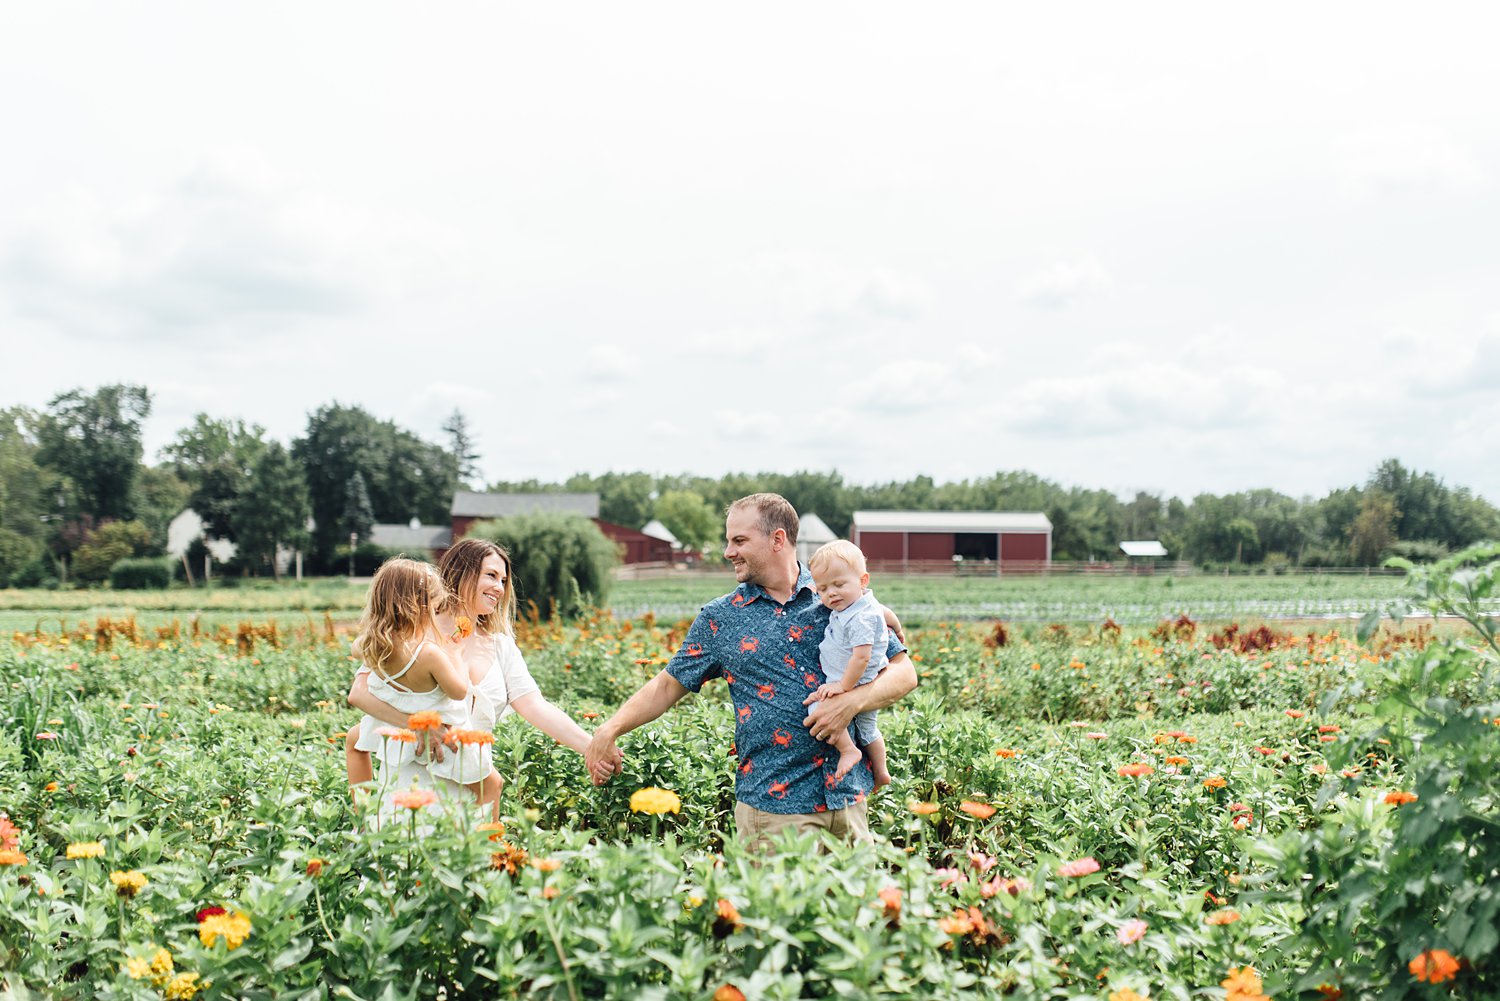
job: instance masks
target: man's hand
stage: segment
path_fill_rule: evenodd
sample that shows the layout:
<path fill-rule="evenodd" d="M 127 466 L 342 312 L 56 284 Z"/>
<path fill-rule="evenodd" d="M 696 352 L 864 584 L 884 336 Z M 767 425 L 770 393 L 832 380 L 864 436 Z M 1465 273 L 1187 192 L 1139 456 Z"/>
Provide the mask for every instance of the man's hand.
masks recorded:
<path fill-rule="evenodd" d="M 615 773 L 621 769 L 623 757 L 613 738 L 602 730 L 596 731 L 585 752 L 585 764 L 590 777 L 595 785 L 602 785 Z"/>
<path fill-rule="evenodd" d="M 857 701 L 844 692 L 826 697 L 812 705 L 803 723 L 815 739 L 827 742 L 841 732 L 846 732 L 855 715 L 860 711 Z M 816 702 L 817 692 L 803 701 L 805 705 Z"/>

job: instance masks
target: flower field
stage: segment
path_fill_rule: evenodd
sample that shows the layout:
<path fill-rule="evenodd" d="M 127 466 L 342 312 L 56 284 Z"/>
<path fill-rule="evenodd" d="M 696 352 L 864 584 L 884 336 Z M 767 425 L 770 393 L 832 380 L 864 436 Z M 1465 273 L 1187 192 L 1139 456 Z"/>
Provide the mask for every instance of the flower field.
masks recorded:
<path fill-rule="evenodd" d="M 31 629 L 0 641 L 6 689 L 0 725 L 0 973 L 9 996 L 101 998 L 886 998 L 1148 999 L 1477 998 L 1500 996 L 1500 706 L 1493 618 L 1497 552 L 1487 549 L 1410 578 L 1413 604 L 1468 619 L 1462 630 L 1390 624 L 1362 639 L 1321 627 L 1240 629 L 1177 618 L 1139 628 L 1104 622 L 1018 629 L 987 622 L 932 623 L 909 636 L 923 686 L 881 717 L 896 781 L 870 803 L 877 846 L 834 846 L 814 862 L 811 842 L 765 860 L 749 860 L 733 845 L 732 713 L 721 683 L 622 741 L 626 771 L 601 789 L 587 784 L 580 759 L 512 717 L 496 730 L 495 764 L 507 781 L 499 827 L 457 802 L 399 808 L 398 823 L 370 832 L 344 787 L 342 733 L 355 717 L 341 702 L 353 669 L 341 637 L 318 626 L 285 632 L 266 624 L 197 632 L 107 619 L 67 634 Z M 656 672 L 684 634 L 686 622 L 650 617 L 525 625 L 519 639 L 543 691 L 589 726 Z"/>

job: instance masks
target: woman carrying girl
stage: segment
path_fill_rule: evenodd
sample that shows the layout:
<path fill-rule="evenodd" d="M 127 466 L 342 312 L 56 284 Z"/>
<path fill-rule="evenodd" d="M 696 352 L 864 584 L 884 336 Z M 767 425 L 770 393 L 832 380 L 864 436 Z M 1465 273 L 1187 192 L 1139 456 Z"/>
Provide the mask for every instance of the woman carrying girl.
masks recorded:
<path fill-rule="evenodd" d="M 513 628 L 516 598 L 509 584 L 510 560 L 504 549 L 487 540 L 468 538 L 455 542 L 439 561 L 438 570 L 450 596 L 434 615 L 436 633 L 453 641 L 472 692 L 468 716 L 460 728 L 472 731 L 492 731 L 496 721 L 510 709 L 560 743 L 582 754 L 590 742 L 590 735 L 542 695 L 514 641 Z M 416 760 L 411 746 L 383 740 L 373 733 L 379 724 L 371 721 L 368 739 L 359 735 L 366 727 L 351 731 L 346 743 L 346 758 L 351 786 L 372 780 L 371 752 L 381 758 L 384 767 L 395 766 L 403 778 L 413 770 L 402 766 Z M 349 704 L 376 720 L 399 727 L 407 727 L 411 714 L 377 696 L 381 693 L 370 672 L 362 668 L 356 675 L 348 697 Z M 452 779 L 440 741 L 432 741 L 432 758 L 424 767 L 429 779 Z"/>
<path fill-rule="evenodd" d="M 425 563 L 398 557 L 383 564 L 374 577 L 353 649 L 363 662 L 360 676 L 366 680 L 368 692 L 405 723 L 418 714 L 434 717 L 445 726 L 464 726 L 470 718 L 470 679 L 453 646 L 443 638 L 436 616 L 452 599 L 439 574 Z M 482 804 L 495 804 L 502 784 L 491 763 L 487 747 L 468 746 L 448 760 L 445 768 L 431 768 L 432 775 L 465 787 Z M 361 753 L 368 770 L 368 751 L 382 751 L 385 763 L 397 770 L 415 763 L 414 749 L 404 741 L 384 739 L 378 732 L 378 722 L 367 716 L 346 740 L 346 755 Z"/>

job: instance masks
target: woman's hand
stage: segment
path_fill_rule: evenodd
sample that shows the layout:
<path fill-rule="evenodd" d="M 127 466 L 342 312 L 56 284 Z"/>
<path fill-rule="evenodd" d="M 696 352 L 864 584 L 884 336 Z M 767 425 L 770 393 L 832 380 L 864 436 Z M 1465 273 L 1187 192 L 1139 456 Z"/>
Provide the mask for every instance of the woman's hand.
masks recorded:
<path fill-rule="evenodd" d="M 451 729 L 445 724 L 436 729 L 417 731 L 416 755 L 419 760 L 430 755 L 430 760 L 435 763 L 441 763 L 444 759 L 444 746 L 447 742 Z"/>

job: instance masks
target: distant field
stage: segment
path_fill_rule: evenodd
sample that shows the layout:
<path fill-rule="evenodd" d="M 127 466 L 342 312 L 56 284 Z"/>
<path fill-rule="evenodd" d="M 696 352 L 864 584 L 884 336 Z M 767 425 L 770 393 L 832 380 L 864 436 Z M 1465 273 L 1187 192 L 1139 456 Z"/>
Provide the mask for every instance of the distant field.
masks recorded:
<path fill-rule="evenodd" d="M 1405 594 L 1404 577 L 1354 575 L 1225 577 L 1205 575 L 1185 577 L 1051 577 L 969 578 L 891 577 L 872 580 L 872 590 L 905 619 L 917 624 L 948 620 L 1002 619 L 1017 622 L 1097 622 L 1109 617 L 1122 624 L 1144 624 L 1185 613 L 1194 618 L 1213 621 L 1238 618 L 1356 617 L 1378 602 Z M 705 602 L 733 588 L 733 578 L 728 574 L 616 582 L 609 601 L 618 616 L 637 616 L 650 610 L 659 616 L 690 617 Z"/>
<path fill-rule="evenodd" d="M 871 583 L 879 597 L 913 625 L 955 620 L 1001 619 L 1012 622 L 1099 622 L 1109 617 L 1122 624 L 1148 624 L 1185 613 L 1198 620 L 1314 618 L 1355 618 L 1377 603 L 1405 594 L 1405 579 L 1385 576 L 1271 576 L 1225 577 L 1204 575 L 1187 577 L 1142 577 L 880 578 Z M 0 631 L 71 628 L 103 617 L 122 618 L 134 615 L 142 627 L 155 628 L 197 619 L 201 628 L 273 619 L 285 628 L 322 627 L 326 615 L 343 624 L 356 619 L 364 598 L 365 586 L 337 578 L 298 583 L 256 582 L 248 586 L 140 592 L 0 590 Z M 687 618 L 709 600 L 734 588 L 728 573 L 615 582 L 608 604 L 617 617 L 637 617 L 650 611 L 662 618 Z"/>

